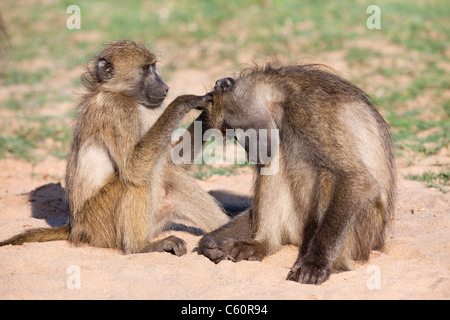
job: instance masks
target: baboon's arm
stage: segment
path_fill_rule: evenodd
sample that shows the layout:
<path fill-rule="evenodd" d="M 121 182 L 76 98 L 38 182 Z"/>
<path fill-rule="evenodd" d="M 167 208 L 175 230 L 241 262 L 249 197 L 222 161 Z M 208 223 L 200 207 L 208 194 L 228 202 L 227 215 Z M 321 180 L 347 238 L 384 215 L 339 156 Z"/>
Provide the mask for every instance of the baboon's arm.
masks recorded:
<path fill-rule="evenodd" d="M 170 145 L 172 133 L 180 124 L 187 112 L 192 109 L 207 103 L 210 96 L 183 95 L 176 98 L 166 109 L 156 122 L 135 146 L 131 153 L 126 165 L 122 167 L 122 171 L 119 170 L 120 178 L 135 185 L 145 185 L 150 177 L 151 170 L 166 153 L 168 146 Z M 116 147 L 120 148 L 120 145 Z"/>
<path fill-rule="evenodd" d="M 306 254 L 297 261 L 288 276 L 288 279 L 298 281 L 302 283 L 319 284 L 327 280 L 331 272 L 332 265 L 337 258 L 335 252 L 340 252 L 346 238 L 348 229 L 355 216 L 361 212 L 369 203 L 378 192 L 378 186 L 375 180 L 369 175 L 362 173 L 355 178 L 344 181 L 338 182 L 334 192 L 333 198 L 323 218 L 310 243 Z M 357 193 L 361 197 L 354 197 Z"/>
<path fill-rule="evenodd" d="M 202 153 L 203 147 L 206 141 L 203 140 L 204 134 L 207 130 L 212 128 L 209 123 L 206 112 L 202 112 L 190 125 L 186 130 L 186 134 L 178 140 L 177 144 L 185 139 L 190 138 L 191 150 L 190 160 L 189 164 L 185 164 L 181 165 L 184 169 L 188 170 L 194 162 L 194 160 L 198 155 Z M 200 122 L 202 131 L 201 132 L 201 138 L 200 143 L 196 143 L 195 138 L 195 134 L 200 135 L 200 133 L 194 131 L 196 126 L 195 125 L 196 122 Z"/>

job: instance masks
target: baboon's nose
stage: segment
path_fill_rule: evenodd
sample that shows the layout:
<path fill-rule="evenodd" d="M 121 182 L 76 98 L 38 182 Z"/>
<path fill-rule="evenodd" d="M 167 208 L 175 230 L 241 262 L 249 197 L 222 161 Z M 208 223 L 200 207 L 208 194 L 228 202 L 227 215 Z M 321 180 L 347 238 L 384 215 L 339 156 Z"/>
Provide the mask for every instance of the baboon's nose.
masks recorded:
<path fill-rule="evenodd" d="M 163 91 L 165 96 L 168 94 L 170 87 L 166 84 L 164 82 L 164 86 Z"/>

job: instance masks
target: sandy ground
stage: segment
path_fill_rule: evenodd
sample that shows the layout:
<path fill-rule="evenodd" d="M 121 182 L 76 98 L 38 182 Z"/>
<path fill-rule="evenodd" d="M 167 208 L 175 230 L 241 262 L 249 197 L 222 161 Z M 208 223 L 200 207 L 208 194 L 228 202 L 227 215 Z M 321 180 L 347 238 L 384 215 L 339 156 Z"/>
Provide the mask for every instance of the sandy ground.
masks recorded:
<path fill-rule="evenodd" d="M 236 262 L 224 261 L 216 265 L 194 251 L 201 236 L 179 231 L 167 231 L 186 240 L 188 245 L 188 255 L 177 257 L 167 253 L 124 255 L 115 250 L 73 246 L 64 241 L 0 247 L 0 299 L 446 299 L 450 298 L 450 193 L 444 194 L 419 182 L 405 180 L 402 174 L 429 169 L 436 161 L 448 163 L 448 157 L 441 159 L 427 159 L 412 166 L 406 166 L 399 160 L 399 185 L 396 215 L 393 227 L 388 236 L 387 246 L 383 252 L 372 251 L 370 262 L 364 263 L 355 263 L 351 271 L 332 275 L 327 282 L 319 286 L 306 285 L 284 280 L 297 256 L 297 247 L 285 246 L 275 254 L 266 258 L 261 262 Z M 8 159 L 0 161 L 0 241 L 25 230 L 34 227 L 61 225 L 66 220 L 62 193 L 65 160 L 51 159 L 34 166 L 24 161 Z M 199 181 L 200 186 L 208 190 L 226 190 L 247 196 L 251 187 L 252 174 L 242 173 L 231 177 L 215 176 L 206 181 Z"/>
<path fill-rule="evenodd" d="M 398 159 L 399 185 L 395 217 L 383 252 L 373 252 L 368 263 L 355 263 L 352 271 L 331 275 L 330 279 L 320 286 L 304 285 L 284 280 L 297 257 L 297 247 L 285 246 L 278 252 L 260 262 L 238 262 L 224 261 L 216 265 L 194 251 L 201 236 L 179 231 L 170 231 L 188 242 L 188 255 L 178 257 L 165 253 L 126 255 L 114 250 L 85 247 L 74 247 L 63 241 L 0 247 L 0 299 L 313 299 L 450 299 L 450 192 L 445 194 L 422 183 L 404 179 L 405 174 L 421 174 L 427 171 L 446 172 L 442 166 L 450 166 L 450 152 L 447 146 L 434 156 L 418 160 L 421 155 L 408 154 L 407 150 L 402 150 L 403 158 Z M 34 165 L 23 160 L 11 159 L 0 159 L 0 241 L 34 227 L 62 225 L 67 220 L 63 198 L 65 161 L 46 156 L 55 148 L 55 142 L 49 137 L 38 153 L 46 160 Z M 342 76 L 356 82 L 375 97 L 383 97 L 385 86 L 408 90 L 413 81 L 415 73 L 404 70 L 425 70 L 430 59 L 382 37 L 376 41 L 362 37 L 346 41 L 342 49 L 323 52 L 313 57 L 305 56 L 302 47 L 303 37 L 292 42 L 291 54 L 300 60 L 283 62 L 323 63 L 333 67 Z M 56 65 L 43 46 L 43 54 L 16 62 L 14 69 L 35 72 L 47 68 L 55 70 L 51 80 L 35 84 L 19 83 L 0 87 L 0 104 L 11 99 L 26 103 L 18 111 L 0 107 L 0 117 L 5 125 L 4 134 L 12 135 L 32 125 L 28 116 L 51 116 L 63 121 L 69 121 L 65 116 L 74 106 L 73 101 L 51 101 L 51 96 L 41 108 L 26 106 L 32 99 L 24 97 L 30 93 L 58 91 L 64 96 L 75 96 L 82 90 L 74 87 L 74 81 L 83 73 L 83 66 L 68 67 L 63 64 Z M 211 89 L 217 79 L 231 75 L 238 70 L 230 60 L 218 61 L 212 58 L 202 62 L 203 68 L 187 67 L 190 61 L 198 61 L 204 46 L 179 47 L 170 39 L 161 39 L 152 45 L 162 53 L 162 75 L 171 87 L 167 101 L 173 100 L 178 94 L 202 94 Z M 243 195 L 249 195 L 252 181 L 252 174 L 240 172 L 242 174 L 226 177 L 217 175 L 199 183 L 204 189 L 214 191 L 226 190 Z M 435 106 L 441 105 L 449 95 L 449 90 L 442 90 L 442 97 L 437 104 L 430 88 L 415 99 L 408 100 L 397 114 L 421 108 L 420 120 L 434 119 Z M 12 42 L 27 39 L 26 28 L 18 28 L 16 24 L 22 14 L 21 6 L 12 6 L 11 10 L 4 10 L 2 14 L 13 37 Z M 77 45 L 87 41 L 92 52 L 99 46 L 103 33 L 98 30 L 81 30 L 68 42 Z M 362 64 L 350 66 L 347 58 L 348 48 L 365 49 L 375 53 Z M 243 46 L 238 49 L 236 60 L 246 66 L 255 60 L 257 48 Z M 208 42 L 208 49 L 214 57 L 223 49 L 219 38 L 216 43 Z M 400 71 L 394 76 L 385 76 L 376 71 L 381 67 Z M 314 29 L 314 23 L 306 20 L 297 30 Z M 59 24 L 43 20 L 40 26 L 43 30 Z M 163 65 L 176 67 L 167 80 Z M 223 26 L 224 33 L 237 29 L 228 23 Z M 449 66 L 442 61 L 437 64 L 448 72 Z M 179 64 L 180 51 L 186 61 Z M 424 136 L 431 135 L 433 131 L 423 131 Z"/>

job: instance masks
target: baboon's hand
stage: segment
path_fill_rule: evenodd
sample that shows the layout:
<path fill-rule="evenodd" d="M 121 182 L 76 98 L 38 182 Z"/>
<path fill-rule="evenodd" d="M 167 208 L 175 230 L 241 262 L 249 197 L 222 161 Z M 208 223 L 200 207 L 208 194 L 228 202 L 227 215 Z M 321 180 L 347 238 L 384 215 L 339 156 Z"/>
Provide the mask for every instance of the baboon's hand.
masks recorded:
<path fill-rule="evenodd" d="M 307 254 L 306 255 L 298 259 L 288 274 L 287 279 L 305 284 L 314 284 L 318 285 L 326 281 L 329 277 L 331 272 L 331 268 L 325 265 L 323 265 L 314 261 L 315 259 Z"/>
<path fill-rule="evenodd" d="M 233 239 L 217 239 L 211 235 L 207 235 L 201 239 L 199 243 L 199 252 L 207 257 L 214 262 L 217 263 L 225 259 L 230 260 L 235 262 L 243 260 L 256 261 L 261 261 L 265 255 L 263 245 L 258 242 L 249 240 L 247 241 L 237 241 Z"/>
<path fill-rule="evenodd" d="M 199 243 L 199 253 L 204 255 L 212 261 L 218 263 L 228 257 L 228 251 L 233 247 L 234 239 L 218 239 L 212 235 L 208 234 L 201 239 Z"/>
<path fill-rule="evenodd" d="M 196 103 L 199 105 L 195 106 L 195 109 L 203 111 L 206 107 L 207 108 L 210 103 L 212 103 L 213 99 L 213 92 L 210 92 L 203 96 L 198 97 L 200 98 L 198 102 Z"/>
<path fill-rule="evenodd" d="M 173 236 L 170 236 L 166 238 L 161 240 L 160 241 L 154 251 L 164 252 L 168 252 L 173 254 L 177 256 L 179 256 L 183 255 L 187 253 L 186 242 L 183 240 L 177 237 Z"/>
<path fill-rule="evenodd" d="M 212 102 L 212 94 L 207 94 L 203 96 L 190 95 L 186 95 L 180 96 L 175 99 L 173 103 L 179 107 L 177 108 L 182 108 L 184 112 L 188 112 L 192 109 L 203 110 Z"/>
<path fill-rule="evenodd" d="M 260 261 L 264 258 L 265 254 L 264 246 L 260 242 L 252 240 L 247 240 L 245 241 L 235 241 L 229 255 L 230 259 L 235 262 L 243 260 L 254 261 Z"/>

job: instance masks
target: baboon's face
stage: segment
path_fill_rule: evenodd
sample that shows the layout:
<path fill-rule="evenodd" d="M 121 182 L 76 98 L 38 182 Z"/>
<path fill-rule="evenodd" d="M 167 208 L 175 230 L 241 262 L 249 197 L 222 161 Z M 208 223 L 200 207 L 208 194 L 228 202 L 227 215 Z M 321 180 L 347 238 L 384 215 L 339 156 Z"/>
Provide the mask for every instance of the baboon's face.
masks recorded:
<path fill-rule="evenodd" d="M 213 94 L 213 103 L 208 109 L 209 120 L 212 127 L 224 130 L 229 129 L 235 129 L 239 128 L 244 130 L 251 129 L 270 129 L 272 126 L 268 112 L 265 103 L 265 93 L 260 93 L 258 89 L 253 84 L 249 79 L 241 78 L 236 79 L 230 78 L 224 78 L 216 81 Z"/>
<path fill-rule="evenodd" d="M 160 106 L 168 92 L 169 88 L 158 73 L 156 66 L 156 59 L 155 55 L 142 45 L 137 44 L 131 41 L 117 41 L 108 46 L 99 56 L 97 60 L 96 68 L 95 72 L 99 82 L 103 85 L 105 89 L 122 93 L 133 98 L 139 103 L 149 108 L 154 108 Z"/>
<path fill-rule="evenodd" d="M 278 143 L 278 132 L 272 132 L 271 130 L 276 128 L 266 107 L 266 94 L 261 92 L 247 79 L 239 78 L 235 80 L 232 78 L 224 78 L 217 81 L 214 88 L 212 104 L 206 110 L 210 126 L 221 130 L 225 133 L 228 129 L 235 129 L 230 131 L 230 135 L 235 134 L 237 139 L 247 152 L 252 148 L 252 143 L 256 143 L 258 148 L 262 147 L 270 154 L 277 149 Z M 254 132 L 257 140 L 249 140 L 243 137 L 251 137 Z M 263 163 L 258 157 L 258 163 Z M 277 136 L 272 137 L 273 133 Z"/>

